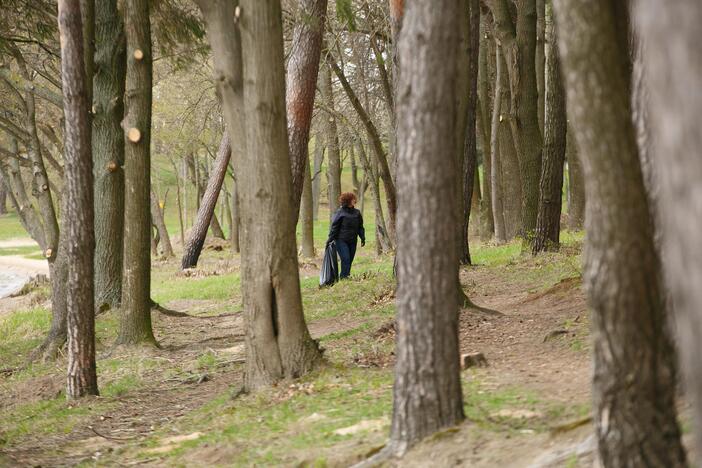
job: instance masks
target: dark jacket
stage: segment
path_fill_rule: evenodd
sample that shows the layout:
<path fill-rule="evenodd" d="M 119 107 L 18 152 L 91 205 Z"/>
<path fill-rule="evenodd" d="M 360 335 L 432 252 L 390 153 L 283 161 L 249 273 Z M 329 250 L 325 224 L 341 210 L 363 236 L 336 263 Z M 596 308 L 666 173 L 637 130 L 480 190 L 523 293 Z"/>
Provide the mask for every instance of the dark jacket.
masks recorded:
<path fill-rule="evenodd" d="M 358 209 L 347 207 L 342 207 L 337 210 L 334 216 L 331 224 L 328 242 L 335 240 L 342 240 L 346 242 L 355 242 L 358 235 L 361 239 L 362 243 L 365 243 L 365 231 L 363 225 L 363 219 L 361 213 Z"/>

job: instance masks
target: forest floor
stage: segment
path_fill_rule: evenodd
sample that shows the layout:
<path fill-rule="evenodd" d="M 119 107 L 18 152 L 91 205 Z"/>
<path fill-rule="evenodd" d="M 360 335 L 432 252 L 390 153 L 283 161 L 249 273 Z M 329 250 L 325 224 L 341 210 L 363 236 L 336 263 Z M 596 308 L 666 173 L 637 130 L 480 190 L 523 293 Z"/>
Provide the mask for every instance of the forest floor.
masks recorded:
<path fill-rule="evenodd" d="M 178 273 L 176 260 L 154 262 L 152 294 L 157 303 L 192 316 L 175 317 L 153 312 L 153 325 L 161 348 L 113 349 L 118 312 L 107 312 L 97 317 L 98 374 L 101 396 L 68 403 L 64 393 L 65 357 L 51 363 L 26 364 L 27 355 L 40 341 L 49 324 L 48 291 L 41 288 L 11 301 L 13 312 L 0 315 L 0 461 L 0 466 L 215 466 L 222 465 L 349 466 L 378 451 L 387 440 L 391 411 L 394 328 L 394 293 L 391 257 L 376 258 L 367 247 L 354 264 L 354 277 L 331 288 L 318 289 L 318 260 L 301 264 L 301 284 L 306 316 L 312 333 L 325 349 L 326 364 L 308 376 L 253 395 L 239 395 L 242 378 L 243 344 L 238 259 L 215 243 L 204 252 L 198 270 Z M 461 279 L 468 296 L 478 305 L 499 311 L 500 316 L 464 309 L 460 317 L 461 353 L 483 353 L 489 366 L 463 370 L 466 422 L 423 442 L 402 460 L 402 466 L 591 466 L 590 425 L 587 421 L 590 387 L 589 322 L 580 282 L 580 234 L 566 234 L 562 251 L 533 258 L 521 254 L 519 243 L 497 246 L 476 244 L 473 250 L 474 266 L 462 268 Z"/>

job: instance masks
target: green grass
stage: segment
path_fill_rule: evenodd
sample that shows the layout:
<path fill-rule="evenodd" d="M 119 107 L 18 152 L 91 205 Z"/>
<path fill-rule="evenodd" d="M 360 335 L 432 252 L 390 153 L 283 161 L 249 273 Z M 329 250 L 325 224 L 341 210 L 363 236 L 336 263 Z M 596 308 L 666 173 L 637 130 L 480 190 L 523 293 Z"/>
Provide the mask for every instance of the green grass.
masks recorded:
<path fill-rule="evenodd" d="M 40 343 L 49 328 L 51 318 L 48 310 L 40 307 L 34 309 L 20 310 L 0 316 L 0 361 L 0 367 L 13 367 L 22 364 L 25 360 L 28 353 Z"/>
<path fill-rule="evenodd" d="M 22 238 L 29 236 L 22 226 L 16 213 L 10 212 L 7 214 L 0 216 L 0 240 L 4 240 L 16 238 Z"/>
<path fill-rule="evenodd" d="M 18 246 L 16 247 L 12 247 L 0 248 L 0 256 L 20 256 L 32 259 L 43 260 L 44 256 L 38 246 Z"/>
<path fill-rule="evenodd" d="M 159 303 L 165 303 L 178 299 L 211 300 L 218 300 L 223 301 L 231 299 L 239 294 L 240 284 L 240 275 L 236 273 L 209 276 L 200 278 L 174 277 L 173 272 L 155 272 L 152 276 L 152 298 Z"/>
<path fill-rule="evenodd" d="M 365 450 L 385 439 L 391 403 L 392 372 L 330 366 L 298 380 L 293 386 L 283 386 L 233 400 L 229 392 L 220 395 L 203 407 L 177 423 L 178 432 L 185 434 L 200 431 L 205 435 L 197 440 L 186 442 L 167 454 L 172 465 L 183 466 L 183 456 L 195 449 L 210 446 L 224 446 L 236 449 L 233 466 L 288 464 L 307 456 L 311 447 L 318 453 L 334 454 L 333 446 L 355 438 L 360 434 L 342 435 L 334 432 L 368 420 L 377 421 L 380 430 L 364 431 L 371 444 L 365 443 Z M 163 431 L 148 443 L 149 447 L 159 446 L 159 439 L 170 434 Z M 317 455 L 306 463 L 326 463 L 326 457 Z M 148 458 L 148 452 L 142 455 Z"/>

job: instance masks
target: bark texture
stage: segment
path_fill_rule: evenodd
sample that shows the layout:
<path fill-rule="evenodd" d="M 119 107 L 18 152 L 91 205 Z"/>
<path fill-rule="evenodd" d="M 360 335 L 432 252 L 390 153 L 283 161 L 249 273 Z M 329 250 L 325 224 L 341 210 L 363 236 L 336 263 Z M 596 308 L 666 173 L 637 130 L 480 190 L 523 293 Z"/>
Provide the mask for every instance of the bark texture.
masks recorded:
<path fill-rule="evenodd" d="M 315 258 L 314 239 L 313 201 L 312 198 L 312 182 L 310 176 L 310 165 L 306 164 L 306 174 L 301 202 L 301 210 L 302 252 L 302 256 L 306 258 Z"/>
<path fill-rule="evenodd" d="M 400 196 L 398 218 L 398 289 L 397 293 L 398 323 L 396 378 L 393 395 L 393 416 L 390 442 L 387 449 L 391 454 L 400 455 L 420 440 L 438 430 L 459 423 L 463 417 L 458 355 L 457 320 L 458 304 L 456 292 L 458 250 L 445 248 L 457 243 L 455 185 L 456 168 L 455 147 L 456 103 L 454 96 L 457 70 L 455 58 L 461 12 L 458 0 L 442 0 L 433 2 L 408 2 L 399 49 L 402 70 L 397 94 L 398 112 L 398 179 Z"/>
<path fill-rule="evenodd" d="M 123 100 L 126 68 L 125 55 L 125 38 L 116 0 L 95 0 L 95 73 L 93 81 L 93 104 L 92 137 L 95 213 L 95 301 L 98 308 L 119 306 L 122 290 L 123 237 L 124 233 L 124 136 L 120 125 L 124 111 Z"/>
<path fill-rule="evenodd" d="M 225 132 L 220 143 L 215 162 L 208 181 L 205 192 L 202 198 L 196 219 L 190 232 L 190 236 L 185 245 L 181 265 L 181 269 L 193 268 L 196 266 L 206 238 L 207 232 L 213 217 L 216 205 L 229 164 L 231 156 L 231 146 L 228 134 Z"/>
<path fill-rule="evenodd" d="M 124 267 L 120 322 L 117 343 L 127 345 L 156 343 L 151 326 L 150 299 L 150 276 L 151 258 L 149 250 L 151 235 L 150 196 L 151 191 L 150 172 L 150 152 L 152 89 L 152 50 L 148 0 L 126 0 L 124 11 L 127 59 L 125 103 L 126 113 L 124 118 L 125 142 L 125 196 Z"/>
<path fill-rule="evenodd" d="M 562 204 L 563 171 L 566 147 L 566 141 L 567 121 L 566 116 L 565 93 L 561 79 L 560 60 L 557 48 L 557 39 L 553 22 L 549 17 L 548 32 L 549 42 L 546 62 L 547 78 L 545 134 L 543 152 L 538 215 L 537 224 L 532 246 L 532 253 L 536 254 L 543 251 L 559 249 L 560 231 L 560 223 Z"/>
<path fill-rule="evenodd" d="M 58 6 L 58 19 L 61 44 L 61 69 L 65 124 L 64 147 L 67 207 L 63 215 L 67 218 L 68 252 L 68 314 L 67 318 L 68 330 L 67 398 L 71 399 L 98 394 L 95 355 L 93 256 L 95 244 L 93 228 L 93 185 L 89 106 L 83 48 L 83 37 L 80 0 L 60 0 Z"/>
<path fill-rule="evenodd" d="M 572 230 L 578 230 L 582 229 L 584 225 L 586 201 L 585 184 L 582 167 L 577 149 L 577 142 L 572 127 L 568 126 L 566 138 L 566 158 L 568 165 L 568 228 Z"/>
<path fill-rule="evenodd" d="M 286 106 L 287 122 L 293 190 L 293 206 L 296 220 L 300 207 L 300 202 L 307 176 L 306 168 L 309 164 L 308 148 L 309 134 L 312 119 L 315 94 L 327 8 L 327 0 L 302 0 L 298 6 L 298 16 L 294 27 L 290 55 L 287 66 L 286 93 Z"/>
<path fill-rule="evenodd" d="M 702 335 L 702 317 L 700 313 L 702 294 L 699 287 L 702 276 L 702 261 L 698 243 L 702 210 L 702 197 L 699 190 L 702 166 L 699 156 L 702 139 L 699 129 L 699 119 L 702 114 L 702 97 L 698 91 L 702 83 L 702 52 L 699 46 L 699 25 L 702 20 L 702 4 L 693 0 L 685 0 L 671 3 L 662 8 L 658 2 L 647 0 L 637 0 L 636 5 L 636 20 L 643 42 L 643 59 L 646 66 L 650 108 L 649 113 L 652 144 L 651 152 L 660 203 L 659 211 L 664 221 L 661 226 L 665 256 L 666 277 L 675 306 L 680 356 L 688 395 L 692 401 L 695 424 L 695 443 L 698 453 L 702 443 L 702 374 L 699 364 L 699 340 Z"/>
<path fill-rule="evenodd" d="M 503 66 L 504 61 L 501 56 L 501 46 L 497 45 L 495 49 L 496 59 L 496 70 L 495 91 L 493 103 L 493 109 L 491 121 L 490 146 L 491 173 L 489 174 L 490 182 L 490 188 L 496 241 L 503 244 L 507 239 L 506 235 L 505 216 L 503 203 L 502 176 L 502 168 L 499 136 L 502 104 L 506 100 L 503 98 L 505 81 L 503 76 L 505 72 Z"/>
<path fill-rule="evenodd" d="M 311 338 L 303 317 L 295 241 L 295 221 L 292 210 L 292 182 L 285 115 L 285 94 L 281 8 L 279 0 L 248 0 L 241 2 L 241 53 L 246 88 L 243 111 L 246 116 L 246 149 L 236 161 L 240 184 L 239 192 L 244 229 L 243 234 L 242 276 L 246 344 L 245 389 L 252 391 L 285 378 L 295 378 L 312 369 L 321 355 L 316 343 Z M 239 69 L 232 67 L 231 58 L 238 46 L 231 25 L 227 28 L 227 21 L 234 17 L 234 6 L 226 0 L 210 2 L 199 1 L 208 25 L 208 36 L 214 52 L 216 75 L 222 77 L 218 82 L 219 86 L 236 79 L 235 74 Z M 232 93 L 222 93 L 228 128 L 234 128 L 240 123 Z M 221 27 L 215 25 L 221 18 Z"/>
<path fill-rule="evenodd" d="M 664 313 L 664 299 L 660 285 L 660 264 L 653 240 L 653 228 L 641 171 L 631 114 L 630 91 L 631 70 L 628 65 L 628 47 L 618 26 L 621 18 L 616 15 L 618 2 L 611 0 L 555 0 L 555 7 L 568 100 L 583 167 L 588 197 L 586 212 L 587 242 L 584 281 L 592 314 L 594 365 L 593 390 L 593 415 L 600 458 L 605 467 L 674 467 L 687 465 L 676 416 L 674 353 Z"/>

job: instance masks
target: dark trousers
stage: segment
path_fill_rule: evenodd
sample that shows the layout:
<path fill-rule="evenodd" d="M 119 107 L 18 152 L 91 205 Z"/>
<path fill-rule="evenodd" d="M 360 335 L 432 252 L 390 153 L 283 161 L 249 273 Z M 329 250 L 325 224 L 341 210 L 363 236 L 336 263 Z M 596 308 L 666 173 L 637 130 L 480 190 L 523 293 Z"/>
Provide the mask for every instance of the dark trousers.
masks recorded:
<path fill-rule="evenodd" d="M 345 278 L 349 277 L 352 263 L 355 255 L 357 245 L 357 241 L 349 242 L 341 240 L 337 240 L 336 245 L 341 264 L 340 278 Z"/>

